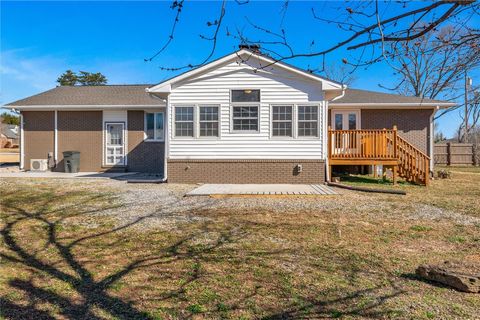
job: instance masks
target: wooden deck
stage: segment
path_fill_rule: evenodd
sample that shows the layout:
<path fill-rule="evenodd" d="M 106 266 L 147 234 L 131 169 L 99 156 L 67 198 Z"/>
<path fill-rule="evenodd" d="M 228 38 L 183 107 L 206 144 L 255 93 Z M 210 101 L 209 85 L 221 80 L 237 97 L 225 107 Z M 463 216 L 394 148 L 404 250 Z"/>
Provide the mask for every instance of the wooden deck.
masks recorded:
<path fill-rule="evenodd" d="M 397 128 L 392 129 L 368 130 L 332 130 L 329 127 L 328 134 L 328 150 L 330 177 L 332 172 L 332 166 L 337 165 L 381 165 L 385 168 L 392 168 L 394 184 L 398 176 L 403 177 L 408 181 L 425 185 L 429 185 L 429 166 L 430 158 L 420 150 L 398 135 Z"/>

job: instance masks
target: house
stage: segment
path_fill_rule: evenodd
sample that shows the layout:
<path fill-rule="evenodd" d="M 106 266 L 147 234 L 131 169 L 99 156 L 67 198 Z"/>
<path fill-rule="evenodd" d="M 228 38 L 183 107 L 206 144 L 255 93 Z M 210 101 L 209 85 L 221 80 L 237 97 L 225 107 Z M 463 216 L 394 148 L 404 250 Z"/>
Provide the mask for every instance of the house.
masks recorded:
<path fill-rule="evenodd" d="M 19 142 L 18 129 L 19 129 L 17 125 L 13 125 L 0 123 L 0 148 L 11 148 L 17 146 L 18 146 Z"/>
<path fill-rule="evenodd" d="M 29 171 L 31 159 L 46 159 L 50 153 L 56 164 L 53 170 L 63 171 L 62 151 L 75 150 L 81 153 L 81 171 L 121 170 L 162 173 L 169 182 L 202 183 L 318 183 L 330 178 L 332 165 L 378 165 L 391 166 L 395 173 L 420 183 L 428 184 L 428 174 L 433 165 L 431 158 L 433 147 L 432 118 L 437 109 L 451 107 L 453 103 L 348 88 L 340 83 L 324 78 L 282 62 L 277 62 L 257 51 L 242 47 L 240 50 L 200 67 L 154 85 L 63 86 L 11 103 L 5 107 L 21 111 L 21 167 Z"/>

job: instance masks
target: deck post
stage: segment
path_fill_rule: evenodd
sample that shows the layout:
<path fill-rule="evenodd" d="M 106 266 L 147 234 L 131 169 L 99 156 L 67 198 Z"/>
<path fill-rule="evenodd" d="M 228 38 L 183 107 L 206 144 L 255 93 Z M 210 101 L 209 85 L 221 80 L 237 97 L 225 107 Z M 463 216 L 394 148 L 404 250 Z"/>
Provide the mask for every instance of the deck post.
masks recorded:
<path fill-rule="evenodd" d="M 397 127 L 395 124 L 393 127 L 393 132 L 394 138 L 393 136 L 393 141 L 394 147 L 393 145 L 394 158 L 397 159 Z"/>
<path fill-rule="evenodd" d="M 396 185 L 397 181 L 397 174 L 398 166 L 396 165 L 394 165 L 392 169 L 392 175 L 393 181 L 393 185 Z"/>

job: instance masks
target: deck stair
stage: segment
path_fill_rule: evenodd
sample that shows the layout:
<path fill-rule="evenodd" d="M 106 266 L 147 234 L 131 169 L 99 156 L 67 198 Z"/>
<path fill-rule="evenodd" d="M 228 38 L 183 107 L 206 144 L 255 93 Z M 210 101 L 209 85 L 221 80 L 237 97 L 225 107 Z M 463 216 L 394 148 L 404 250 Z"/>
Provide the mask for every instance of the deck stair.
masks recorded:
<path fill-rule="evenodd" d="M 428 185 L 430 178 L 430 157 L 414 146 L 405 139 L 398 135 L 398 131 L 395 126 L 393 129 L 353 130 L 328 130 L 328 138 L 329 167 L 330 172 L 333 165 L 382 165 L 387 168 L 391 167 L 393 171 L 394 184 L 396 181 L 396 177 L 399 176 L 410 182 L 422 185 Z"/>

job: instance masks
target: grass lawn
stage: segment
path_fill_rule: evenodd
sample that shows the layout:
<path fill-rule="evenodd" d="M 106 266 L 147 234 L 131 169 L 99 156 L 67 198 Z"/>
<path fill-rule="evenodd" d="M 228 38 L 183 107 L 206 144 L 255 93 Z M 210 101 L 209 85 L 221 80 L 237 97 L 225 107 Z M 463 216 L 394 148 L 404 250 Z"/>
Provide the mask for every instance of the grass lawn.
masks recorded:
<path fill-rule="evenodd" d="M 367 194 L 345 191 L 337 196 L 296 198 L 291 201 L 313 201 L 345 204 L 345 209 L 284 211 L 260 209 L 237 209 L 233 205 L 224 209 L 198 209 L 194 214 L 205 218 L 166 229 L 138 227 L 134 222 L 121 225 L 110 215 L 101 215 L 103 211 L 120 209 L 116 188 L 95 189 L 94 184 L 78 181 L 63 185 L 26 180 L 0 181 L 0 318 L 13 319 L 185 319 L 278 319 L 323 318 L 480 319 L 480 295 L 463 293 L 418 280 L 413 273 L 420 263 L 434 263 L 450 259 L 480 262 L 480 214 L 480 169 L 455 169 L 450 180 L 434 180 L 429 188 L 404 184 L 394 187 L 406 190 L 408 195 Z M 167 188 L 167 185 L 155 185 L 151 188 Z"/>

